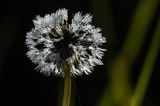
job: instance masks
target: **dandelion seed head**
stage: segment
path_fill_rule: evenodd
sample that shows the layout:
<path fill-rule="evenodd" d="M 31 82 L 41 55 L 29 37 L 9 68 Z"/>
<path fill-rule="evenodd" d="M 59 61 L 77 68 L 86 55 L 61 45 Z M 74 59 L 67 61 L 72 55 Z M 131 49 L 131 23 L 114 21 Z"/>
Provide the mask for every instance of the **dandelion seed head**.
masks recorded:
<path fill-rule="evenodd" d="M 76 13 L 71 21 L 71 23 L 68 23 L 68 14 L 67 9 L 59 9 L 54 13 L 45 15 L 44 17 L 37 16 L 33 22 L 35 27 L 31 29 L 31 31 L 26 34 L 26 42 L 25 42 L 29 50 L 27 53 L 27 55 L 33 63 L 39 65 L 35 68 L 46 75 L 50 75 L 51 74 L 64 76 L 64 74 L 63 65 L 68 64 L 71 66 L 71 71 L 72 75 L 76 75 L 89 74 L 93 71 L 93 67 L 96 65 L 103 65 L 102 61 L 102 57 L 104 54 L 105 49 L 101 48 L 103 43 L 107 42 L 106 41 L 105 37 L 102 36 L 100 28 L 95 28 L 95 26 L 91 25 L 92 20 L 92 16 L 89 14 L 84 15 L 83 16 L 81 12 Z"/>

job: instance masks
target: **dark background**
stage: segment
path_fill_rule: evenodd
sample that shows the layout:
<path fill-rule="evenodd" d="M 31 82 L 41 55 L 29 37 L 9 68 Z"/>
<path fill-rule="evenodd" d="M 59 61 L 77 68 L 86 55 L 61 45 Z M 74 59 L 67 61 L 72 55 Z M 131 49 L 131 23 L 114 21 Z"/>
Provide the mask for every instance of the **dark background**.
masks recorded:
<path fill-rule="evenodd" d="M 107 37 L 107 44 L 103 46 L 109 50 L 105 53 L 104 60 L 104 66 L 96 66 L 94 71 L 91 75 L 87 76 L 82 76 L 74 78 L 74 80 L 77 88 L 73 90 L 73 97 L 76 102 L 76 106 L 96 106 L 100 98 L 103 94 L 105 87 L 108 86 L 108 77 L 104 74 L 104 70 L 108 70 L 109 65 L 108 63 L 117 55 L 121 48 L 127 33 L 130 22 L 132 18 L 133 12 L 137 6 L 139 0 L 101 0 L 104 1 L 103 5 L 106 5 L 104 9 L 97 1 L 87 0 L 20 0 L 22 1 L 16 0 L 11 1 L 7 0 L 1 0 L 0 3 L 0 106 L 57 106 L 59 101 L 60 95 L 63 89 L 63 78 L 53 76 L 47 77 L 36 71 L 34 69 L 37 65 L 32 64 L 30 60 L 26 57 L 26 53 L 27 49 L 24 43 L 26 33 L 29 32 L 32 27 L 34 27 L 32 21 L 37 14 L 43 16 L 48 13 L 52 13 L 61 8 L 67 8 L 69 11 L 69 15 L 73 16 L 76 12 L 80 11 L 84 14 L 89 13 L 93 14 L 93 23 L 94 25 L 102 28 L 103 35 Z M 154 63 L 153 73 L 144 99 L 143 106 L 160 106 L 160 101 L 159 103 L 160 95 L 160 84 L 159 86 L 160 78 L 160 69 L 159 65 L 160 65 L 159 55 L 156 60 L 155 65 Z M 134 86 L 136 82 L 138 74 L 145 57 L 147 51 L 151 41 L 152 37 L 158 18 L 159 8 L 158 8 L 150 25 L 148 29 L 148 34 L 146 35 L 144 43 L 140 52 L 132 69 L 137 71 L 132 71 L 132 85 Z M 108 8 L 112 11 L 112 18 L 107 18 L 111 14 L 105 9 Z M 111 19 L 113 23 L 109 23 Z M 92 4 L 97 3 L 96 6 Z M 108 15 L 105 17 L 104 13 Z M 107 19 L 102 18 L 103 16 Z"/>

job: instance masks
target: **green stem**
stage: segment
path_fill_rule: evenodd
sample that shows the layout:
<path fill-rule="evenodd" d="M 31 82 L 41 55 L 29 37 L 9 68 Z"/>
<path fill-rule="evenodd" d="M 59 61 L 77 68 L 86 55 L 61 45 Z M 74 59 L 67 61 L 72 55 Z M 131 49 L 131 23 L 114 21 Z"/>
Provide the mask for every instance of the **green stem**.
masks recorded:
<path fill-rule="evenodd" d="M 64 78 L 64 90 L 63 101 L 63 105 L 61 106 L 70 106 L 71 94 L 71 72 L 70 71 L 71 69 L 69 65 L 65 65 L 64 70 L 65 75 Z"/>
<path fill-rule="evenodd" d="M 160 45 L 160 20 L 159 20 L 156 30 L 151 43 L 146 59 L 142 68 L 142 71 L 139 78 L 138 83 L 136 87 L 135 91 L 132 98 L 131 99 L 130 106 L 141 106 L 141 104 L 145 95 L 146 90 L 151 76 L 154 63 L 156 59 L 157 54 L 158 56 L 158 52 Z"/>

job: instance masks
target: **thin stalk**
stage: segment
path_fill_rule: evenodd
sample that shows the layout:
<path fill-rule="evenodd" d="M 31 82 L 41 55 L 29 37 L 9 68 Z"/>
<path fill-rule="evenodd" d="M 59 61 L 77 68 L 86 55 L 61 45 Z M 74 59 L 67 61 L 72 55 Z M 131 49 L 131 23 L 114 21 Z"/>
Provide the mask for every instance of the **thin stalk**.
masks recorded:
<path fill-rule="evenodd" d="M 141 106 L 141 104 L 145 95 L 146 90 L 148 86 L 150 78 L 151 77 L 154 64 L 155 61 L 158 54 L 158 51 L 160 47 L 160 20 L 159 20 L 156 30 L 151 43 L 146 59 L 142 68 L 142 71 L 139 78 L 138 83 L 136 87 L 135 91 L 132 98 L 131 99 L 130 106 Z"/>
<path fill-rule="evenodd" d="M 64 72 L 65 73 L 64 80 L 64 90 L 63 101 L 63 105 L 61 106 L 70 106 L 71 94 L 71 72 L 70 71 L 71 69 L 69 65 L 65 65 L 65 66 L 64 70 L 65 68 Z"/>

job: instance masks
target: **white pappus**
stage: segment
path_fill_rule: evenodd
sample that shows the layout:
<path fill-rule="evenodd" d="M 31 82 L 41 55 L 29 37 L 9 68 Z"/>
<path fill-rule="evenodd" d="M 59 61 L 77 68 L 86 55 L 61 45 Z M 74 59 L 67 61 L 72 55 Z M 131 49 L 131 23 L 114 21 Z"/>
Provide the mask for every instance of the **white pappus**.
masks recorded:
<path fill-rule="evenodd" d="M 105 49 L 101 48 L 103 43 L 107 42 L 106 41 L 105 37 L 102 36 L 100 28 L 95 28 L 95 26 L 91 25 L 92 17 L 90 14 L 82 15 L 81 12 L 76 13 L 71 20 L 71 23 L 68 23 L 68 14 L 67 9 L 59 9 L 54 13 L 45 15 L 44 17 L 37 16 L 35 20 L 33 20 L 34 25 L 35 27 L 31 29 L 31 31 L 26 34 L 26 40 L 25 42 L 29 50 L 28 49 L 27 55 L 32 62 L 38 65 L 36 69 L 46 75 L 50 75 L 51 74 L 64 76 L 64 71 L 62 67 L 65 64 L 69 64 L 71 67 L 71 74 L 74 75 L 82 75 L 83 73 L 88 74 L 92 72 L 95 65 L 103 65 L 102 60 L 101 60 L 104 53 Z"/>

